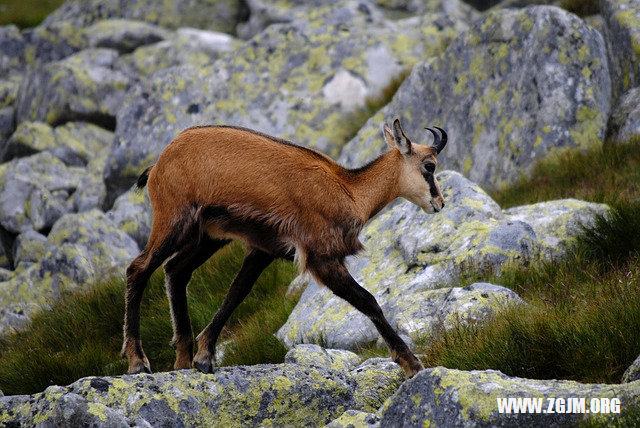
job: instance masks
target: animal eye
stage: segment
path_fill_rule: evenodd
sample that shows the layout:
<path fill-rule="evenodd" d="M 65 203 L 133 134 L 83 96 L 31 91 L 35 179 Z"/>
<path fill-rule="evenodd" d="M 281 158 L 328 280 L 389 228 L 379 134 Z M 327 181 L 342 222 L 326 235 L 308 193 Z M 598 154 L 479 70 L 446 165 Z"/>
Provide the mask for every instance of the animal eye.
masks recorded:
<path fill-rule="evenodd" d="M 436 166 L 434 163 L 429 162 L 424 164 L 423 165 L 423 170 L 427 172 L 433 174 L 435 170 Z"/>

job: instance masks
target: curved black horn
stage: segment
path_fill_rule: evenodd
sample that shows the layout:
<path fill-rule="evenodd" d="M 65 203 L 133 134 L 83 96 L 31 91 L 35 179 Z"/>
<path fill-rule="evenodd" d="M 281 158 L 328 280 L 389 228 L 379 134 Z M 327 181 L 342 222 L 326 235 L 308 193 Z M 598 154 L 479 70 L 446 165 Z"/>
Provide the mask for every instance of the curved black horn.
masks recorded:
<path fill-rule="evenodd" d="M 438 148 L 441 141 L 441 138 L 439 134 L 431 128 L 428 128 L 428 127 L 424 129 L 426 129 L 432 133 L 434 137 L 434 143 L 431 145 L 434 147 Z M 438 152 L 439 154 L 439 149 Z"/>
<path fill-rule="evenodd" d="M 436 148 L 438 154 L 442 151 L 446 144 L 448 139 L 447 136 L 446 132 L 441 128 L 436 126 L 433 127 L 435 128 L 441 132 L 442 136 L 441 140 L 439 140 L 437 144 L 433 145 L 437 147 Z"/>

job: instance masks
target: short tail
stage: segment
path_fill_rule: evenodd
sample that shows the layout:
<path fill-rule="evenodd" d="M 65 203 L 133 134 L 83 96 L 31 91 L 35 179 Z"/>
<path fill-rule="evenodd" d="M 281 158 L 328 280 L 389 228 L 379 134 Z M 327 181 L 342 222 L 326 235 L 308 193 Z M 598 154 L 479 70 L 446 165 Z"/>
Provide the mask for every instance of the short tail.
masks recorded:
<path fill-rule="evenodd" d="M 135 186 L 137 190 L 141 190 L 142 189 L 146 186 L 148 179 L 150 171 L 153 167 L 155 165 L 151 165 L 153 166 L 148 167 L 138 178 Z"/>

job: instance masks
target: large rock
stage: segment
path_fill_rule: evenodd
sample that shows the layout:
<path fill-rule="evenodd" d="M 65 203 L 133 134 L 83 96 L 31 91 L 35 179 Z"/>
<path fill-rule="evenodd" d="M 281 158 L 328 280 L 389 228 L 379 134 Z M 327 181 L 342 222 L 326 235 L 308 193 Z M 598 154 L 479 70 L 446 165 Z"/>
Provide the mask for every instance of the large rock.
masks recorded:
<path fill-rule="evenodd" d="M 157 26 L 141 21 L 137 21 L 122 19 L 110 19 L 97 22 L 86 28 L 85 31 L 89 47 L 106 48 L 114 49 L 121 53 L 128 53 L 133 51 L 139 47 L 155 43 L 165 39 L 169 36 L 169 31 Z"/>
<path fill-rule="evenodd" d="M 363 108 L 367 99 L 381 96 L 394 79 L 400 78 L 417 61 L 439 53 L 462 25 L 439 15 L 394 22 L 378 18 L 369 7 L 358 7 L 358 2 L 349 2 L 337 8 L 328 7 L 318 8 L 310 17 L 287 24 L 273 25 L 245 44 L 231 56 L 225 56 L 206 68 L 184 66 L 158 72 L 130 92 L 117 117 L 117 139 L 105 176 L 110 200 L 130 187 L 138 175 L 154 161 L 162 150 L 181 130 L 192 125 L 224 123 L 245 126 L 315 148 L 334 155 L 355 130 L 351 113 Z"/>
<path fill-rule="evenodd" d="M 347 371 L 356 367 L 362 361 L 358 355 L 348 351 L 337 349 L 325 349 L 317 345 L 309 344 L 305 344 L 296 346 L 287 353 L 285 357 L 285 363 L 291 363 L 314 366 L 336 370 Z"/>
<path fill-rule="evenodd" d="M 21 77 L 17 75 L 13 75 L 6 79 L 0 79 L 0 154 L 7 138 L 14 132 L 15 126 L 15 103 L 20 83 Z"/>
<path fill-rule="evenodd" d="M 589 224 L 597 214 L 607 213 L 607 206 L 572 200 L 552 201 L 503 211 L 484 191 L 458 173 L 446 171 L 438 175 L 447 206 L 439 213 L 430 217 L 408 202 L 397 203 L 381 213 L 366 226 L 359 237 L 367 250 L 357 257 L 348 259 L 348 267 L 354 278 L 375 296 L 392 326 L 402 334 L 428 338 L 437 326 L 449 327 L 459 322 L 484 320 L 505 304 L 517 304 L 522 301 L 511 291 L 495 285 L 480 283 L 462 288 L 452 288 L 463 274 L 498 272 L 505 263 L 526 263 L 543 258 L 561 257 L 573 244 L 581 223 Z M 376 340 L 379 336 L 371 321 L 312 279 L 287 321 L 276 335 L 289 347 L 299 343 L 320 343 L 334 348 L 353 349 Z"/>
<path fill-rule="evenodd" d="M 25 51 L 25 62 L 27 66 L 38 67 L 49 62 L 59 60 L 69 56 L 87 47 L 87 41 L 82 27 L 75 25 L 70 21 L 60 21 L 47 24 L 42 24 L 34 28 L 24 30 L 22 33 L 27 45 Z"/>
<path fill-rule="evenodd" d="M 245 39 L 249 39 L 262 31 L 270 25 L 277 23 L 287 23 L 299 19 L 317 19 L 316 15 L 319 8 L 331 5 L 335 8 L 339 8 L 350 3 L 360 8 L 367 8 L 373 14 L 380 18 L 384 14 L 393 18 L 431 14 L 443 14 L 455 20 L 462 20 L 469 22 L 479 16 L 478 12 L 460 0 L 431 0 L 427 1 L 415 0 L 383 0 L 352 2 L 348 0 L 284 0 L 276 2 L 261 0 L 247 0 L 249 19 L 238 24 L 237 29 L 238 36 Z"/>
<path fill-rule="evenodd" d="M 606 384 L 581 384 L 573 381 L 553 380 L 533 380 L 507 376 L 496 370 L 476 371 L 463 371 L 437 367 L 422 371 L 402 385 L 380 410 L 380 427 L 415 426 L 479 427 L 500 426 L 506 427 L 529 426 L 573 426 L 599 412 L 604 412 L 604 407 L 590 407 L 592 399 L 600 402 L 618 398 L 618 413 L 614 413 L 615 409 L 610 407 L 609 412 L 593 416 L 601 424 L 613 423 L 640 398 L 640 382 L 616 385 Z M 516 412 L 500 414 L 498 410 L 498 400 L 509 397 L 541 400 L 539 412 Z M 583 398 L 585 409 L 591 410 L 591 414 L 581 413 L 578 406 L 574 411 L 567 411 L 574 404 L 570 397 Z M 552 398 L 562 398 L 564 402 L 554 401 L 552 407 L 553 413 L 546 413 Z"/>
<path fill-rule="evenodd" d="M 139 47 L 130 54 L 121 56 L 120 61 L 122 65 L 132 72 L 144 76 L 150 76 L 154 73 L 172 66 L 185 65 L 196 67 L 203 67 L 208 66 L 224 55 L 235 50 L 241 45 L 240 41 L 227 34 L 190 28 L 181 28 L 161 42 Z"/>
<path fill-rule="evenodd" d="M 62 126 L 54 128 L 43 122 L 35 122 L 25 121 L 20 124 L 7 142 L 4 147 L 0 146 L 0 160 L 4 161 L 19 157 L 23 157 L 42 152 L 48 152 L 69 166 L 87 166 L 91 160 L 104 156 L 113 144 L 114 137 L 113 133 L 93 124 L 84 122 L 69 122 Z"/>
<path fill-rule="evenodd" d="M 4 77 L 11 73 L 21 69 L 24 65 L 26 43 L 18 28 L 12 24 L 7 26 L 0 26 L 0 76 Z"/>
<path fill-rule="evenodd" d="M 65 215 L 56 222 L 50 232 L 44 245 L 44 255 L 38 261 L 28 260 L 21 269 L 22 263 L 8 281 L 0 282 L 0 307 L 5 309 L 0 316 L 0 334 L 12 327 L 16 316 L 20 315 L 19 319 L 27 318 L 40 308 L 45 308 L 65 291 L 81 290 L 93 284 L 97 280 L 115 275 L 123 276 L 126 265 L 140 252 L 136 242 L 101 212 L 96 209 L 82 213 Z M 29 245 L 33 246 L 35 239 L 32 235 Z"/>
<path fill-rule="evenodd" d="M 558 201 L 550 201 L 515 207 L 505 210 L 504 214 L 513 221 L 522 221 L 528 223 L 533 229 L 538 239 L 539 249 L 546 259 L 556 259 L 564 256 L 566 252 L 574 243 L 572 237 L 576 236 L 581 233 L 582 225 L 591 225 L 595 215 L 607 213 L 605 206 L 572 199 L 566 199 Z"/>
<path fill-rule="evenodd" d="M 347 373 L 294 364 L 218 368 L 212 376 L 193 370 L 186 370 L 155 374 L 115 377 L 92 377 L 81 379 L 66 387 L 52 386 L 42 393 L 31 396 L 16 396 L 0 398 L 0 422 L 9 425 L 31 425 L 37 421 L 43 426 L 70 426 L 80 422 L 95 426 L 205 426 L 216 425 L 233 427 L 240 426 L 318 426 L 327 423 L 353 406 L 354 382 Z"/>
<path fill-rule="evenodd" d="M 18 233 L 32 229 L 39 231 L 50 229 L 58 218 L 64 214 L 73 210 L 73 205 L 69 198 L 79 187 L 86 174 L 83 168 L 65 166 L 61 161 L 47 153 L 43 153 L 19 159 L 0 165 L 0 225 L 11 233 Z"/>
<path fill-rule="evenodd" d="M 394 362 L 389 358 L 371 358 L 349 372 L 356 383 L 356 387 L 354 393 L 354 404 L 352 408 L 360 411 L 369 412 L 375 412 L 400 386 L 405 380 L 405 374 L 398 364 Z"/>
<path fill-rule="evenodd" d="M 640 84 L 640 5 L 637 1 L 623 0 L 600 0 L 601 13 L 605 21 L 605 34 L 610 54 L 611 62 L 610 66 L 613 84 L 614 96 L 618 97 L 628 90 Z"/>
<path fill-rule="evenodd" d="M 640 380 L 640 356 L 629 366 L 623 375 L 622 382 L 631 382 L 635 381 Z"/>
<path fill-rule="evenodd" d="M 79 28 L 87 27 L 100 20 L 114 18 L 121 18 L 144 21 L 165 27 L 174 28 L 185 26 L 221 31 L 232 33 L 236 24 L 242 16 L 241 0 L 168 0 L 164 1 L 148 0 L 127 1 L 115 0 L 67 0 L 63 5 L 46 18 L 41 27 L 50 27 L 56 24 L 64 23 Z"/>
<path fill-rule="evenodd" d="M 325 428 L 379 428 L 379 418 L 376 414 L 363 411 L 353 410 L 348 410 L 339 417 L 325 426 Z"/>
<path fill-rule="evenodd" d="M 518 10 L 510 9 L 492 11 L 448 47 L 443 55 L 415 67 L 389 104 L 370 119 L 351 142 L 343 149 L 340 159 L 346 165 L 355 167 L 373 159 L 383 151 L 385 145 L 379 136 L 383 120 L 399 116 L 407 133 L 418 142 L 429 143 L 431 136 L 422 128 L 436 124 L 447 130 L 450 142 L 440 156 L 441 165 L 462 172 L 480 185 L 494 187 L 513 181 L 551 151 L 567 147 L 586 147 L 600 143 L 605 131 L 610 108 L 611 87 L 605 45 L 600 33 L 572 14 L 555 7 L 537 6 Z"/>
<path fill-rule="evenodd" d="M 43 121 L 53 125 L 63 124 L 68 121 L 83 120 L 95 123 L 107 128 L 113 128 L 116 113 L 121 107 L 125 93 L 132 82 L 130 77 L 116 69 L 117 51 L 103 48 L 85 50 L 60 61 L 50 63 L 29 72 L 23 80 L 19 91 L 16 109 L 16 119 L 18 123 L 25 121 Z"/>
<path fill-rule="evenodd" d="M 442 13 L 459 17 L 471 20 L 479 16 L 479 13 L 462 0 L 430 0 L 426 1 L 420 0 L 375 0 L 376 5 L 382 8 L 390 10 L 404 12 L 416 15 L 430 13 Z"/>
<path fill-rule="evenodd" d="M 117 225 L 119 229 L 124 231 L 135 240 L 141 250 L 145 248 L 150 233 L 152 220 L 152 213 L 148 193 L 145 191 L 130 190 L 117 198 L 111 210 L 107 212 L 107 217 Z"/>
<path fill-rule="evenodd" d="M 610 137 L 615 141 L 620 142 L 625 142 L 634 137 L 640 136 L 640 87 L 636 87 L 625 93 L 619 100 L 616 106 L 613 108 L 609 123 L 609 128 L 608 132 Z"/>

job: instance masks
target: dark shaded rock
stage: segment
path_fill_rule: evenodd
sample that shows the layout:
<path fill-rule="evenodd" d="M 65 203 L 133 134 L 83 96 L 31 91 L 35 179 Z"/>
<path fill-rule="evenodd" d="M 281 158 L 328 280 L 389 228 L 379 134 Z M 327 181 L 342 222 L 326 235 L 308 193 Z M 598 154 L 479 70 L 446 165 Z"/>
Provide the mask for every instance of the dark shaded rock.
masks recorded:
<path fill-rule="evenodd" d="M 625 142 L 634 137 L 640 136 L 640 88 L 636 87 L 622 95 L 617 104 L 613 109 L 609 122 L 609 127 L 608 134 L 614 141 Z"/>

